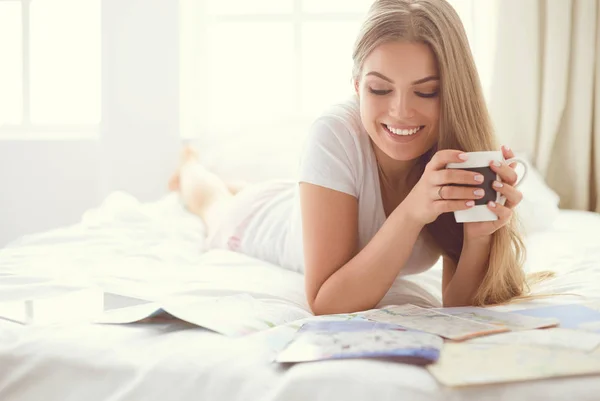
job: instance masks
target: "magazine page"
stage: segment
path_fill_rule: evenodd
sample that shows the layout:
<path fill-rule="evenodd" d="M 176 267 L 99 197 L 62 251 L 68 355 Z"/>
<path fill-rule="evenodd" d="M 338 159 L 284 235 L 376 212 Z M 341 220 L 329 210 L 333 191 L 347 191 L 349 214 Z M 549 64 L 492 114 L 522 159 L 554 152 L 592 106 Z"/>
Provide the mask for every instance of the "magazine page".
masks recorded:
<path fill-rule="evenodd" d="M 423 308 L 413 305 L 408 304 L 399 306 L 392 306 L 380 309 L 365 312 L 362 316 L 370 320 L 380 322 L 396 324 L 408 328 L 438 335 L 445 338 L 453 340 L 464 340 L 470 338 L 486 335 L 508 331 L 505 327 L 501 327 L 494 325 L 466 319 L 463 318 L 441 313 L 433 309 Z"/>
<path fill-rule="evenodd" d="M 453 387 L 524 381 L 548 378 L 593 374 L 600 374 L 600 355 L 593 353 L 574 352 L 573 350 L 538 347 L 512 344 L 478 344 L 470 342 L 446 343 L 439 359 L 436 363 L 430 365 L 426 368 L 441 384 Z"/>
<path fill-rule="evenodd" d="M 555 327 L 560 323 L 558 319 L 551 317 L 535 317 L 506 312 L 502 312 L 479 307 L 455 307 L 453 308 L 438 308 L 434 310 L 442 313 L 488 324 L 504 327 L 512 331 L 527 330 L 542 328 Z"/>
<path fill-rule="evenodd" d="M 229 336 L 240 336 L 271 328 L 286 323 L 313 316 L 301 308 L 282 301 L 274 300 L 258 300 L 246 294 L 232 296 L 212 297 L 179 297 L 160 302 L 119 309 L 105 313 L 95 323 L 114 324 L 160 322 L 174 318 Z"/>
<path fill-rule="evenodd" d="M 510 313 L 519 316 L 527 316 L 539 318 L 554 318 L 558 320 L 561 328 L 569 328 L 596 332 L 600 333 L 600 309 L 597 304 L 591 303 L 589 304 L 567 304 L 527 309 L 511 311 Z"/>
<path fill-rule="evenodd" d="M 542 330 L 523 330 L 497 334 L 492 336 L 479 337 L 468 341 L 471 343 L 486 344 L 508 344 L 527 345 L 546 348 L 567 349 L 582 352 L 590 352 L 596 350 L 600 345 L 600 334 L 589 332 L 569 329 L 557 328 L 551 328 Z"/>
<path fill-rule="evenodd" d="M 408 330 L 394 325 L 365 321 L 351 321 L 309 322 L 304 324 L 287 347 L 277 355 L 276 362 L 283 363 L 291 363 L 333 359 L 356 358 L 393 358 L 394 360 L 423 365 L 437 360 L 444 340 L 438 336 L 422 332 Z"/>

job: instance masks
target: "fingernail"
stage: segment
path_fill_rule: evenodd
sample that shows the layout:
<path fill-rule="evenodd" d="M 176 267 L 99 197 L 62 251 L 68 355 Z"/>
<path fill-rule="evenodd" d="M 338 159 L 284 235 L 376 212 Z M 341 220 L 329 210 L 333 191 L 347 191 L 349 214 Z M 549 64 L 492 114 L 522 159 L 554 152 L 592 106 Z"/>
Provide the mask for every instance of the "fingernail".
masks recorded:
<path fill-rule="evenodd" d="M 485 193 L 486 192 L 482 189 L 478 189 L 474 191 L 474 194 L 477 196 L 483 196 Z"/>
<path fill-rule="evenodd" d="M 489 206 L 494 208 L 496 207 L 496 203 L 492 201 L 490 201 L 489 204 Z"/>
<path fill-rule="evenodd" d="M 501 162 L 497 160 L 494 160 L 493 163 L 494 166 L 499 167 L 501 166 Z"/>
<path fill-rule="evenodd" d="M 465 153 L 460 153 L 458 157 L 462 160 L 466 160 L 468 159 L 468 155 Z"/>
<path fill-rule="evenodd" d="M 503 145 L 504 149 L 507 151 L 511 150 L 509 149 L 511 148 L 507 145 Z"/>
<path fill-rule="evenodd" d="M 494 180 L 493 185 L 494 187 L 499 188 L 503 187 L 503 184 L 501 182 L 495 181 Z"/>
<path fill-rule="evenodd" d="M 475 175 L 474 180 L 475 178 L 475 181 L 479 182 L 483 182 L 484 180 L 484 179 L 483 175 Z"/>
<path fill-rule="evenodd" d="M 466 204 L 466 206 L 471 207 L 472 207 L 476 204 L 475 203 L 474 201 L 467 201 Z"/>

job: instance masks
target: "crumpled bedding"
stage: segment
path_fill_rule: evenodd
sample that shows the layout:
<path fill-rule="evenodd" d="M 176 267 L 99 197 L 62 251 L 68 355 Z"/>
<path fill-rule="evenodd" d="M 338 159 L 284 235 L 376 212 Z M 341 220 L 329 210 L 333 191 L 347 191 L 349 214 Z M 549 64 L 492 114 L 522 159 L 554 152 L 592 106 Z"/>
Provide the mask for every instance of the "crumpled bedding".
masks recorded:
<path fill-rule="evenodd" d="M 290 339 L 295 325 L 289 320 L 303 313 L 311 319 L 303 292 L 303 278 L 298 274 L 228 251 L 204 251 L 204 227 L 199 219 L 186 212 L 173 194 L 156 202 L 140 203 L 128 194 L 117 192 L 108 197 L 101 206 L 86 213 L 79 224 L 21 238 L 0 251 L 0 300 L 17 302 L 34 297 L 40 298 L 88 288 L 152 300 L 179 296 L 212 297 L 247 293 L 258 302 L 286 304 L 294 313 L 280 315 L 273 328 L 237 338 L 233 338 L 176 321 L 164 323 L 124 325 L 96 325 L 83 321 L 28 326 L 0 319 L 0 400 L 62 400 L 242 400 L 393 400 L 481 400 L 485 399 L 528 400 L 538 396 L 548 400 L 593 400 L 600 391 L 600 380 L 596 377 L 580 377 L 458 389 L 443 388 L 421 367 L 373 360 L 331 361 L 284 367 L 272 363 L 272 358 Z M 552 228 L 531 234 L 526 239 L 528 251 L 527 271 L 555 270 L 556 277 L 533 287 L 536 294 L 564 294 L 498 308 L 509 309 L 600 299 L 600 245 L 596 236 L 600 228 L 600 216 L 587 212 L 561 211 Z M 440 306 L 441 266 L 437 265 L 430 271 L 398 281 L 383 303 L 410 303 Z"/>

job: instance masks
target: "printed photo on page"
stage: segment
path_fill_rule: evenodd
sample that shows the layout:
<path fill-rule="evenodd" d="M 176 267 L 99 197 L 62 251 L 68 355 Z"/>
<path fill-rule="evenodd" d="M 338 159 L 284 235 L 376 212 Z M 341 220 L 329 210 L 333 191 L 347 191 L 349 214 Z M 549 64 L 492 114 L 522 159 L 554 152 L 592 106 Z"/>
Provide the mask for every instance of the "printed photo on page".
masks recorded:
<path fill-rule="evenodd" d="M 443 341 L 441 337 L 427 333 L 409 330 L 393 325 L 364 321 L 328 321 L 323 322 L 308 322 L 301 327 L 288 346 L 278 354 L 275 361 L 281 363 L 293 363 L 332 359 L 365 358 L 390 358 L 396 361 L 421 365 L 425 365 L 436 361 L 439 357 Z"/>

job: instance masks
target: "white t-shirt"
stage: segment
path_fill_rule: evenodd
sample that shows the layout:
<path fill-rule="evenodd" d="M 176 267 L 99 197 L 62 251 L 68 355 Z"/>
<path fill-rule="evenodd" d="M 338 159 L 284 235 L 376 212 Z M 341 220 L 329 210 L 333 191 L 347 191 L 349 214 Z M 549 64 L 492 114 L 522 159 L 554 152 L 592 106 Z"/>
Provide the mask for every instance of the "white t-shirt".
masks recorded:
<path fill-rule="evenodd" d="M 230 228 L 226 236 L 227 247 L 280 266 L 300 272 L 304 272 L 304 263 L 302 239 L 302 225 L 299 196 L 299 182 L 311 183 L 348 194 L 358 199 L 358 231 L 359 249 L 363 249 L 382 226 L 386 218 L 383 206 L 377 164 L 371 141 L 361 122 L 358 100 L 353 98 L 346 102 L 335 106 L 314 122 L 309 133 L 300 159 L 298 179 L 292 182 L 270 182 L 250 187 L 238 194 L 235 208 L 238 212 L 232 214 Z M 424 229 L 417 239 L 410 258 L 402 269 L 400 275 L 414 274 L 427 270 L 435 264 L 440 255 L 430 237 Z"/>

